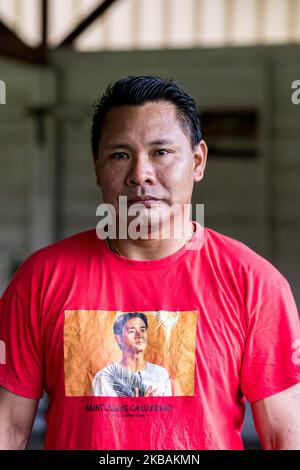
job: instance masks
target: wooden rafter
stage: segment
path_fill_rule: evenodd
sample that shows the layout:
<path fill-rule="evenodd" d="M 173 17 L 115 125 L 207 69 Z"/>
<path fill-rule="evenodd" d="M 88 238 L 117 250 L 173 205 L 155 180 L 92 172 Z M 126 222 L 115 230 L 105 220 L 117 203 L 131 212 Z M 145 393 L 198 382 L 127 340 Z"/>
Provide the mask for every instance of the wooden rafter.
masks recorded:
<path fill-rule="evenodd" d="M 30 62 L 43 64 L 47 63 L 48 39 L 48 0 L 42 0 L 41 19 L 42 39 L 41 44 L 38 48 L 33 48 L 27 45 L 18 37 L 16 33 L 12 30 L 0 20 L 0 55 L 11 57 L 25 61 Z M 117 0 L 103 0 L 99 6 L 94 9 L 57 47 L 71 45 L 76 38 L 94 21 L 105 13 L 112 4 L 116 3 Z"/>
<path fill-rule="evenodd" d="M 22 60 L 35 63 L 39 63 L 41 64 L 46 62 L 45 52 L 43 47 L 33 48 L 27 45 L 6 25 L 0 20 L 0 55 L 11 57 Z"/>
<path fill-rule="evenodd" d="M 95 8 L 96 9 L 87 16 L 82 22 L 75 27 L 75 29 L 56 47 L 66 46 L 71 45 L 76 38 L 89 26 L 98 18 L 102 16 L 117 0 L 104 0 L 99 6 Z"/>

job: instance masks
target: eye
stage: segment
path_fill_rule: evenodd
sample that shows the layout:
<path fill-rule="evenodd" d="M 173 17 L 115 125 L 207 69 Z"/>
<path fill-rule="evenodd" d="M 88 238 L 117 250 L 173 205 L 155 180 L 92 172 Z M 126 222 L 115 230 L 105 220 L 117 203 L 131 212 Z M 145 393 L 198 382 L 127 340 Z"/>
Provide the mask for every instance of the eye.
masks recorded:
<path fill-rule="evenodd" d="M 111 155 L 110 154 L 110 158 L 119 160 L 120 159 L 124 159 L 128 158 L 128 155 L 124 152 L 116 152 Z"/>
<path fill-rule="evenodd" d="M 155 151 L 155 154 L 159 156 L 165 156 L 170 154 L 170 150 L 166 149 L 159 149 Z"/>

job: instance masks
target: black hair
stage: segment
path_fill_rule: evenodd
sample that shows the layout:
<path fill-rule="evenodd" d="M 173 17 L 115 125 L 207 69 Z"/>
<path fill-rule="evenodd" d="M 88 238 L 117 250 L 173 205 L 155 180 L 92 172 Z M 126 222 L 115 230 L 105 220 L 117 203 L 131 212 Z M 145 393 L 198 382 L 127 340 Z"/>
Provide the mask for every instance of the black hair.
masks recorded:
<path fill-rule="evenodd" d="M 109 85 L 104 93 L 101 97 L 94 105 L 94 113 L 92 121 L 91 138 L 92 150 L 94 158 L 98 158 L 98 149 L 103 123 L 110 109 L 120 106 L 125 105 L 135 106 L 142 105 L 148 102 L 156 102 L 165 101 L 173 103 L 176 109 L 178 118 L 182 126 L 184 131 L 190 139 L 193 148 L 201 139 L 201 126 L 199 117 L 196 110 L 196 104 L 193 98 L 177 83 L 170 79 L 164 79 L 157 76 L 129 76 L 119 80 L 113 84 Z"/>
<path fill-rule="evenodd" d="M 145 314 L 144 314 L 140 312 L 129 312 L 131 313 L 127 313 L 119 315 L 116 318 L 113 326 L 113 330 L 115 335 L 121 335 L 122 333 L 123 328 L 127 321 L 131 319 L 136 317 L 141 318 L 144 322 L 147 330 L 148 328 L 148 320 Z"/>

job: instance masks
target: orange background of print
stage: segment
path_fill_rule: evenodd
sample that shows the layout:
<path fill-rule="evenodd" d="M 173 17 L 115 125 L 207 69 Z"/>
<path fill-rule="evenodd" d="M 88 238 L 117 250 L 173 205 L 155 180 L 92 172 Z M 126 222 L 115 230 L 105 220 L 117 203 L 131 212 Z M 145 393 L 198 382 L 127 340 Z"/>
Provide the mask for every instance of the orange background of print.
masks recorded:
<path fill-rule="evenodd" d="M 116 315 L 129 312 L 97 310 L 65 310 L 64 341 L 65 396 L 91 396 L 91 383 L 95 373 L 109 364 L 121 360 L 121 351 L 116 342 L 113 331 L 113 326 Z M 157 318 L 156 312 L 142 311 L 148 317 L 148 343 L 144 357 L 146 361 L 163 366 L 169 373 L 172 385 L 172 392 L 174 396 L 194 396 L 195 352 L 197 317 L 197 311 L 186 311 L 178 312 L 178 321 L 170 331 L 169 342 L 166 328 Z"/>

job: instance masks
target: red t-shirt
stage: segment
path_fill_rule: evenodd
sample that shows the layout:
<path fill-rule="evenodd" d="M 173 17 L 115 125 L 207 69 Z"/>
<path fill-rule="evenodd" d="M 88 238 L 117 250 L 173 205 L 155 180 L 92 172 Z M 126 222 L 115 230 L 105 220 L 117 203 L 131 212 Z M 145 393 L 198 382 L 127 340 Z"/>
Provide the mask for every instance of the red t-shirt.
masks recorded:
<path fill-rule="evenodd" d="M 240 242 L 197 224 L 196 235 L 190 243 L 175 253 L 162 259 L 144 261 L 130 260 L 110 251 L 105 242 L 97 238 L 95 230 L 90 230 L 68 238 L 34 253 L 20 267 L 1 298 L 0 339 L 6 343 L 6 364 L 0 364 L 0 385 L 21 396 L 36 399 L 41 398 L 44 388 L 49 396 L 45 449 L 129 449 L 158 450 L 243 449 L 241 433 L 245 407 L 245 397 L 251 402 L 265 398 L 300 382 L 300 330 L 298 314 L 288 282 L 271 264 Z M 138 311 L 148 318 L 147 345 L 144 351 L 144 358 L 147 368 L 136 373 L 118 366 L 123 354 L 114 335 L 113 326 L 117 316 Z M 138 397 L 132 393 L 132 386 L 149 385 L 156 381 L 162 392 L 159 396 L 146 397 L 141 387 Z M 92 383 L 96 373 L 101 385 L 94 390 L 107 390 L 101 395 L 93 395 Z M 107 371 L 105 386 L 101 381 Z"/>

